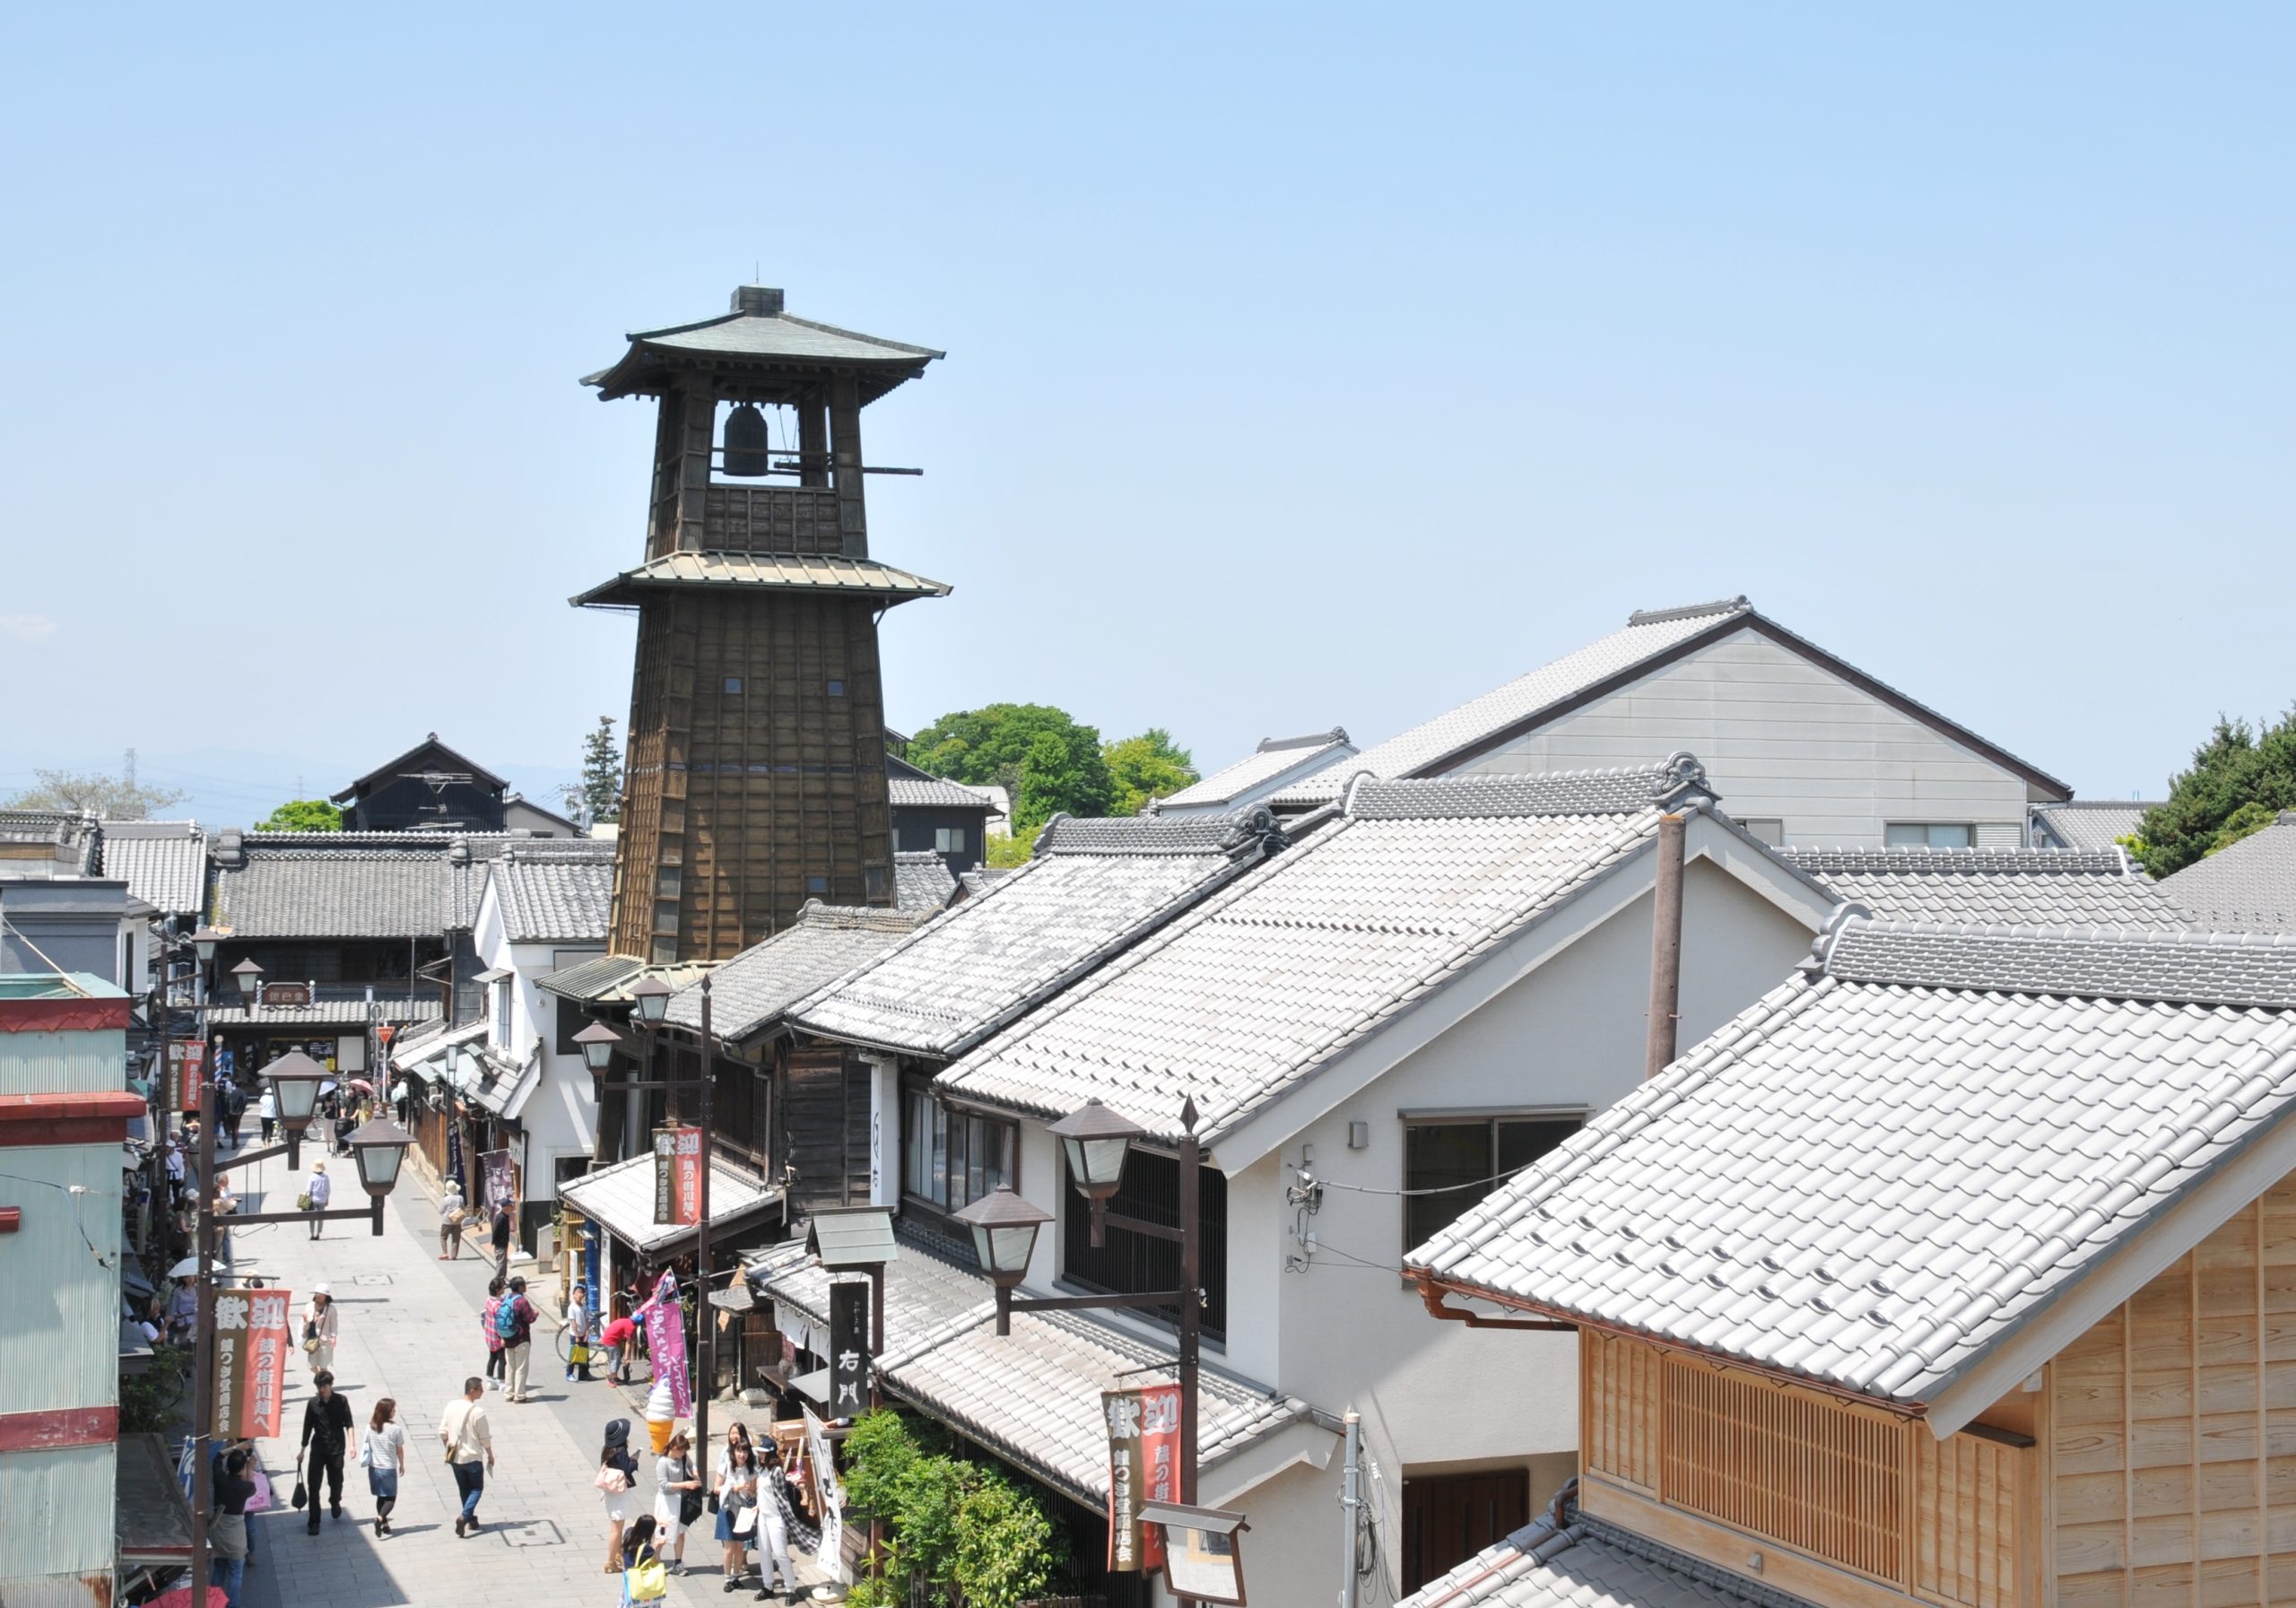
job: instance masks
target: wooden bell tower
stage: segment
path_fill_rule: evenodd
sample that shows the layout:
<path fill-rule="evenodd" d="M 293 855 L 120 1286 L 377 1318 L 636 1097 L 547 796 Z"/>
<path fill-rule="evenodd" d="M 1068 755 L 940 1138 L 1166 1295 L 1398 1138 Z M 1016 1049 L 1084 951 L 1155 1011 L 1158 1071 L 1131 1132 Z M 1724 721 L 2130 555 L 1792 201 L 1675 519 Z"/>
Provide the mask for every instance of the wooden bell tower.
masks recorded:
<path fill-rule="evenodd" d="M 620 362 L 585 379 L 605 400 L 638 395 L 659 399 L 645 561 L 572 600 L 578 606 L 635 609 L 639 626 L 610 939 L 613 952 L 656 964 L 723 960 L 789 924 L 809 898 L 842 905 L 891 905 L 895 898 L 876 619 L 890 605 L 950 589 L 870 558 L 860 411 L 944 354 L 787 316 L 779 289 L 741 286 L 725 316 L 633 335 Z"/>

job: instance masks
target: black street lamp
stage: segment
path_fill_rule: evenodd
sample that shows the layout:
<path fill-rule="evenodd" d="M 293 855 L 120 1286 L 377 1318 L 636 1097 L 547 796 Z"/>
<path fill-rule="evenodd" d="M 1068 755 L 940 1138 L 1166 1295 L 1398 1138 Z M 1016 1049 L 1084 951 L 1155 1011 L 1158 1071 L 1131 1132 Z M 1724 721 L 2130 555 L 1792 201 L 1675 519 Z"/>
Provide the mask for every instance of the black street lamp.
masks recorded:
<path fill-rule="evenodd" d="M 631 987 L 631 994 L 635 1012 L 639 1021 L 649 1026 L 658 1025 L 665 1020 L 667 1005 L 674 991 L 657 975 L 648 973 Z"/>
<path fill-rule="evenodd" d="M 265 970 L 250 958 L 242 960 L 231 969 L 231 974 L 241 992 L 243 998 L 252 1004 L 259 1002 L 261 980 Z"/>
<path fill-rule="evenodd" d="M 594 1021 L 573 1036 L 573 1041 L 578 1046 L 586 1065 L 591 1073 L 602 1075 L 610 1070 L 613 1057 L 623 1047 L 622 1036 L 603 1021 Z"/>
<path fill-rule="evenodd" d="M 1109 1221 L 1127 1231 L 1178 1244 L 1181 1289 L 1135 1294 L 1023 1298 L 1013 1293 L 1025 1275 L 1038 1232 L 1052 1217 L 1003 1185 L 953 1215 L 972 1230 L 977 1255 L 996 1291 L 997 1335 L 1009 1336 L 1012 1312 L 1175 1307 L 1178 1313 L 1178 1368 L 1182 1409 L 1178 1500 L 1184 1506 L 1195 1501 L 1198 1458 L 1200 1329 L 1202 1308 L 1198 1112 L 1192 1097 L 1184 1100 L 1180 1115 L 1183 1133 L 1178 1156 L 1179 1225 L 1177 1229 L 1106 1211 L 1120 1186 L 1126 1154 L 1146 1131 L 1095 1100 L 1048 1127 L 1061 1139 L 1075 1187 L 1091 1205 L 1094 1246 L 1101 1244 L 1102 1224 Z M 1193 1595 L 1172 1578 L 1170 1585 L 1184 1604 Z"/>

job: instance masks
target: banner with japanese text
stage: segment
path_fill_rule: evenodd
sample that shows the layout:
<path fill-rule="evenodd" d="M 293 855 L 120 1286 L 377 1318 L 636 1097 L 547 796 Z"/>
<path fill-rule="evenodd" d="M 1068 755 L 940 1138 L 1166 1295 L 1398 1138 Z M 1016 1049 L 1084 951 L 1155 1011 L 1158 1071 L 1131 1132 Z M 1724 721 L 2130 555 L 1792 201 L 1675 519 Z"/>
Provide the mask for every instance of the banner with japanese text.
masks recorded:
<path fill-rule="evenodd" d="M 676 1213 L 674 1221 L 683 1224 L 699 1224 L 700 1221 L 702 1148 L 702 1131 L 697 1126 L 678 1126 L 674 1131 L 675 1142 L 675 1172 Z"/>
<path fill-rule="evenodd" d="M 274 1437 L 281 1433 L 283 1391 L 291 1336 L 289 1291 L 267 1289 L 259 1291 L 222 1290 L 215 1296 L 215 1367 L 214 1414 L 209 1433 L 224 1439 Z"/>
<path fill-rule="evenodd" d="M 673 1417 L 688 1417 L 692 1412 L 692 1392 L 687 1367 L 687 1352 L 682 1308 L 674 1274 L 665 1270 L 646 1310 L 644 1327 L 654 1377 L 669 1384 Z"/>
<path fill-rule="evenodd" d="M 813 1466 L 816 1494 L 819 1499 L 822 1543 L 816 1560 L 840 1583 L 851 1583 L 843 1555 L 843 1492 L 823 1422 L 808 1408 L 804 1410 L 808 1457 Z"/>
<path fill-rule="evenodd" d="M 831 1415 L 836 1418 L 857 1418 L 870 1409 L 869 1300 L 871 1287 L 867 1283 L 848 1281 L 830 1285 L 830 1352 Z"/>
<path fill-rule="evenodd" d="M 1177 1384 L 1103 1393 L 1102 1404 L 1109 1447 L 1109 1549 L 1107 1567 L 1110 1571 L 1154 1570 L 1163 1567 L 1161 1531 L 1139 1522 L 1140 1506 L 1150 1501 L 1177 1501 L 1180 1418 L 1180 1390 Z"/>
<path fill-rule="evenodd" d="M 165 1094 L 166 1108 L 187 1114 L 197 1114 L 204 1093 L 207 1046 L 203 1039 L 170 1039 L 167 1047 L 167 1080 Z"/>
<path fill-rule="evenodd" d="M 479 1158 L 484 1180 L 485 1200 L 488 1208 L 503 1204 L 517 1205 L 514 1156 L 509 1149 L 481 1152 Z"/>

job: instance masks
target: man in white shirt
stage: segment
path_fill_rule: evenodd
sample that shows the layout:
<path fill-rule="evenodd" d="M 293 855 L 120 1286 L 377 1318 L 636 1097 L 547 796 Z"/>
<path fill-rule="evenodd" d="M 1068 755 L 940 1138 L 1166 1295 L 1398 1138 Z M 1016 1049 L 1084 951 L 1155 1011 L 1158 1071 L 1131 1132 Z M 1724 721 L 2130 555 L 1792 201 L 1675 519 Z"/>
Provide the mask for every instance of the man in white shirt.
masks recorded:
<path fill-rule="evenodd" d="M 491 1443 L 491 1429 L 483 1404 L 485 1390 L 483 1378 L 467 1378 L 463 1395 L 446 1406 L 439 1433 L 463 1504 L 454 1528 L 458 1538 L 480 1531 L 477 1511 L 486 1473 L 496 1464 Z"/>

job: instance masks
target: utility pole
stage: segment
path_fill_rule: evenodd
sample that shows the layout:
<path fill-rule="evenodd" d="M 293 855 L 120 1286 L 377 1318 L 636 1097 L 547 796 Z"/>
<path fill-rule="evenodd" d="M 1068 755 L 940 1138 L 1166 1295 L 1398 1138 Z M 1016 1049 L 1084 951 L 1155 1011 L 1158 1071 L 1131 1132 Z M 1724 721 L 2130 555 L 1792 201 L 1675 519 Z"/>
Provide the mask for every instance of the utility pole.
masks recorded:
<path fill-rule="evenodd" d="M 710 979 L 706 972 L 700 981 L 701 1073 L 698 1120 L 701 1154 L 700 1158 L 696 1258 L 697 1265 L 696 1314 L 700 1375 L 694 1400 L 695 1435 L 700 1467 L 709 1468 L 709 1404 L 715 1386 L 714 1312 L 710 1306 L 709 1230 L 711 1177 L 714 1160 L 713 1102 L 715 1061 Z"/>
<path fill-rule="evenodd" d="M 1344 1456 L 1341 1504 L 1343 1510 L 1342 1578 L 1337 1608 L 1357 1608 L 1359 1577 L 1357 1568 L 1361 1500 L 1360 1485 L 1361 1413 L 1351 1408 L 1344 1415 Z"/>
<path fill-rule="evenodd" d="M 211 1439 L 213 1397 L 215 1282 L 210 1265 L 213 1225 L 213 1185 L 215 1150 L 215 1117 L 220 1108 L 212 1075 L 203 1067 L 204 1084 L 197 1108 L 201 1117 L 195 1244 L 196 1296 L 194 1343 L 192 1543 L 190 1567 L 191 1608 L 207 1608 L 209 1543 L 207 1516 L 212 1511 Z"/>

